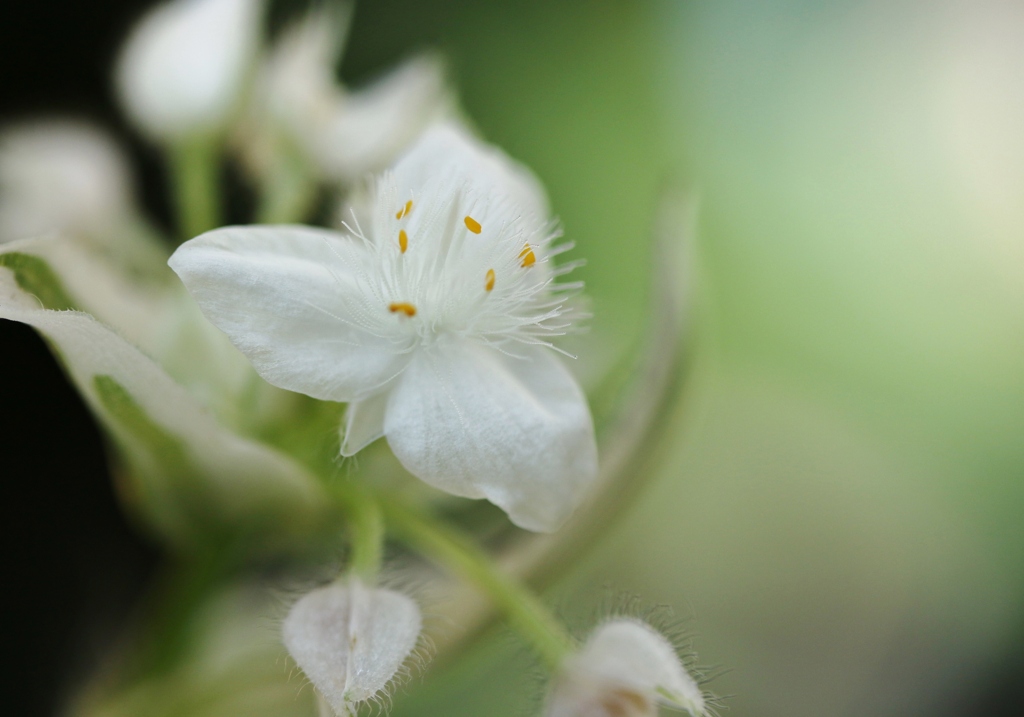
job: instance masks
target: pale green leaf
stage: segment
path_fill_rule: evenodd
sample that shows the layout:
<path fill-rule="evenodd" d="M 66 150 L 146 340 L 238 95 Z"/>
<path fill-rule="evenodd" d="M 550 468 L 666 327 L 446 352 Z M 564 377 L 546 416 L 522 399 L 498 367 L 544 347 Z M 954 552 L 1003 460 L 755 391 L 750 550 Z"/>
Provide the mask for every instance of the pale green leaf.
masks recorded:
<path fill-rule="evenodd" d="M 302 526 L 320 514 L 325 499 L 317 482 L 306 470 L 276 450 L 234 434 L 219 424 L 207 410 L 148 357 L 87 313 L 43 309 L 21 287 L 16 269 L 0 269 L 0 317 L 28 324 L 42 332 L 62 359 L 69 376 L 117 445 L 126 468 L 120 485 L 126 497 L 163 535 L 176 543 L 188 545 L 204 532 L 219 531 L 225 527 L 260 524 L 271 534 Z M 53 276 L 43 260 L 34 257 L 24 265 L 31 267 L 37 290 L 47 293 L 46 279 Z"/>

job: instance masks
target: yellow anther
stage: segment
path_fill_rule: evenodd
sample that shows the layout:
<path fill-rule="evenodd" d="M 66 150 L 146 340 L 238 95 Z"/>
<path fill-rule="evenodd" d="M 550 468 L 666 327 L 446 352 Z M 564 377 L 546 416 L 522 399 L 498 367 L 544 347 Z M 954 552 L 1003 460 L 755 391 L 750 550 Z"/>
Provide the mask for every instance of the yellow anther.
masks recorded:
<path fill-rule="evenodd" d="M 406 253 L 408 246 L 408 236 L 407 232 L 403 228 L 399 233 L 398 241 L 401 253 Z"/>
<path fill-rule="evenodd" d="M 475 234 L 479 234 L 482 230 L 482 225 L 470 216 L 466 216 L 464 220 L 465 225 L 469 231 Z"/>
<path fill-rule="evenodd" d="M 406 302 L 396 302 L 389 304 L 389 308 L 390 313 L 402 313 L 409 317 L 413 317 L 416 313 L 416 309 L 413 304 Z"/>
<path fill-rule="evenodd" d="M 496 277 L 495 273 L 493 269 L 489 269 L 486 274 L 485 281 L 485 290 L 490 293 L 494 288 Z"/>
<path fill-rule="evenodd" d="M 401 219 L 406 216 L 408 216 L 411 211 L 413 204 L 413 200 L 408 200 L 403 207 L 399 209 L 396 213 L 396 219 Z"/>
<path fill-rule="evenodd" d="M 534 265 L 536 261 L 536 256 L 530 245 L 527 243 L 519 254 L 519 258 L 522 258 L 521 266 L 525 268 Z"/>

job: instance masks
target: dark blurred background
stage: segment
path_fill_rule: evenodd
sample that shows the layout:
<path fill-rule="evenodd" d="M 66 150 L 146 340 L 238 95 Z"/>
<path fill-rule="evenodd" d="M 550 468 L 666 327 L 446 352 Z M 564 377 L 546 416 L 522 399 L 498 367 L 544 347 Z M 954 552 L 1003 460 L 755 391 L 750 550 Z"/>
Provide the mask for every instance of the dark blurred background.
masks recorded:
<path fill-rule="evenodd" d="M 26 326 L 0 320 L 0 410 L 5 498 L 0 505 L 0 531 L 4 547 L 4 639 L 8 650 L 2 675 L 4 712 L 14 715 L 55 715 L 72 683 L 95 667 L 103 650 L 110 648 L 159 557 L 157 547 L 128 525 L 116 502 L 105 462 L 103 442 L 95 423 L 38 335 Z M 115 130 L 123 139 L 131 139 L 116 109 L 108 77 L 121 36 L 145 4 L 115 0 L 101 3 L 81 3 L 70 1 L 19 3 L 0 10 L 0 117 L 5 124 L 41 116 L 82 116 Z M 154 159 L 136 145 L 148 194 L 158 195 L 160 178 Z"/>
<path fill-rule="evenodd" d="M 611 363 L 633 343 L 644 316 L 650 220 L 666 178 L 680 177 L 700 195 L 698 335 L 686 409 L 673 448 L 651 491 L 557 587 L 560 603 L 587 612 L 595 589 L 607 584 L 674 607 L 696 634 L 702 660 L 734 668 L 713 686 L 737 715 L 1024 715 L 1024 12 L 1019 2 L 636 2 L 410 2 L 365 2 L 358 9 L 341 74 L 357 83 L 422 47 L 445 51 L 465 107 L 486 135 L 532 166 L 548 186 L 566 229 L 590 261 L 584 272 L 594 303 L 594 372 Z M 5 566 L 5 712 L 21 715 L 51 715 L 75 677 L 85 675 L 112 640 L 158 560 L 159 549 L 125 521 L 114 501 L 97 429 L 39 338 L 26 327 L 0 321 Z M 53 114 L 83 116 L 114 130 L 133 151 L 147 208 L 160 221 L 169 221 L 159 158 L 126 127 L 113 102 L 108 74 L 122 36 L 147 3 L 28 2 L 0 10 L 0 119 L 6 122 Z M 419 714 L 523 714 L 531 704 L 502 669 L 510 654 L 499 644 L 437 688 L 428 685 Z"/>

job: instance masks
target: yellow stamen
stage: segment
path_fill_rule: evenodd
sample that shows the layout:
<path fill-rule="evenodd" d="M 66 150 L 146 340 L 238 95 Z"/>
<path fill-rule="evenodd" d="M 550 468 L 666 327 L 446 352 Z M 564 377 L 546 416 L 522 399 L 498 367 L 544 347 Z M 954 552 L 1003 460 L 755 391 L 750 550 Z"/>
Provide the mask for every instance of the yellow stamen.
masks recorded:
<path fill-rule="evenodd" d="M 536 261 L 536 256 L 529 244 L 527 243 L 519 254 L 519 258 L 522 258 L 521 266 L 525 268 L 534 265 Z"/>
<path fill-rule="evenodd" d="M 389 304 L 389 311 L 393 313 L 402 313 L 409 317 L 415 316 L 416 312 L 415 306 L 407 302 L 396 302 Z"/>
<path fill-rule="evenodd" d="M 485 290 L 490 293 L 494 287 L 496 278 L 495 273 L 493 269 L 489 269 L 486 274 L 485 283 Z"/>
<path fill-rule="evenodd" d="M 482 225 L 470 216 L 466 216 L 464 220 L 465 225 L 469 231 L 475 234 L 479 234 L 482 230 Z"/>
<path fill-rule="evenodd" d="M 396 214 L 396 219 L 401 219 L 406 216 L 408 216 L 411 211 L 413 204 L 413 200 L 408 200 L 404 206 L 405 207 L 400 208 Z"/>
<path fill-rule="evenodd" d="M 407 251 L 408 245 L 408 237 L 407 233 L 404 229 L 400 230 L 398 239 L 400 250 L 403 254 Z"/>

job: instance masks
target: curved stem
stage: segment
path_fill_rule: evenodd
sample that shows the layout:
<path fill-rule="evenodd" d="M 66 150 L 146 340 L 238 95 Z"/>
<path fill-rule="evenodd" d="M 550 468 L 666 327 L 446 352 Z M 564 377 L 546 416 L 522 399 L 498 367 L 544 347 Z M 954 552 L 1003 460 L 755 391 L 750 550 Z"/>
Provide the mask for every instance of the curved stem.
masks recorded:
<path fill-rule="evenodd" d="M 181 242 L 190 239 L 220 224 L 220 170 L 217 138 L 203 135 L 187 138 L 169 148 L 171 171 Z"/>
<path fill-rule="evenodd" d="M 489 555 L 458 529 L 419 512 L 394 500 L 383 500 L 381 504 L 390 531 L 409 546 L 452 571 L 460 574 L 486 592 L 518 631 L 528 639 L 550 668 L 556 669 L 573 648 L 572 640 L 565 628 L 536 595 L 496 566 Z"/>

